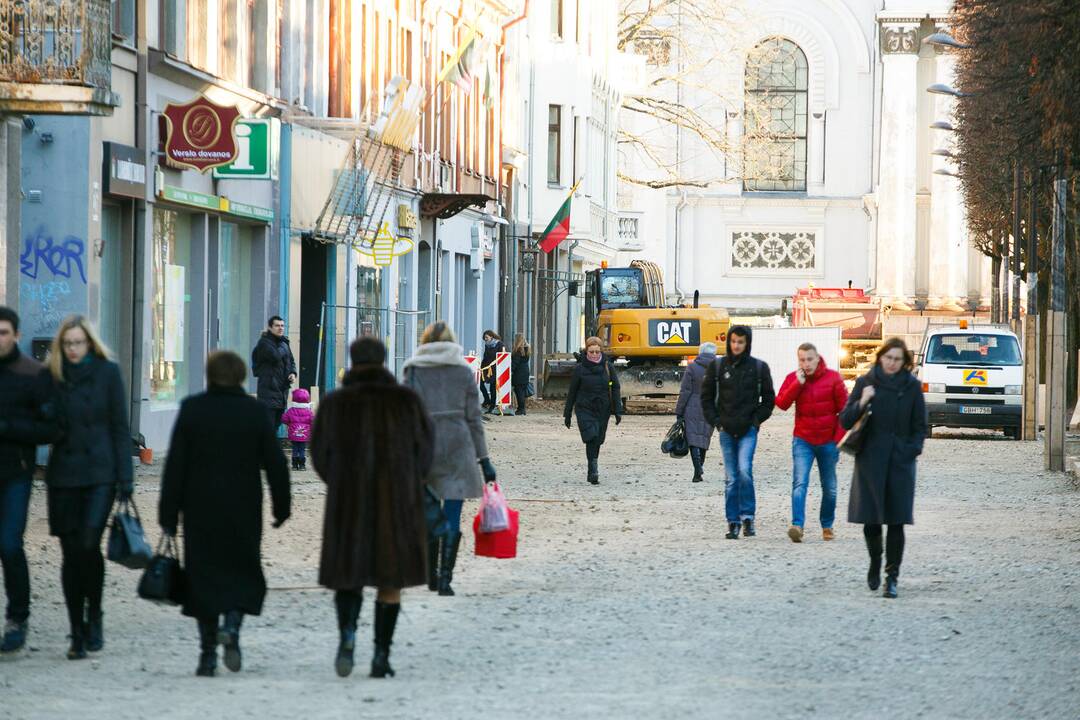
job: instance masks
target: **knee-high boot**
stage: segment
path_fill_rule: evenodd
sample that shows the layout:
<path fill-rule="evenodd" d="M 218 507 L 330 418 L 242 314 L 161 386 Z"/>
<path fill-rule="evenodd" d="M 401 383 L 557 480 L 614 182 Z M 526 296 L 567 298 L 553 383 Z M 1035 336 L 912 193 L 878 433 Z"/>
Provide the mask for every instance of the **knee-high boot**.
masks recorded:
<path fill-rule="evenodd" d="M 588 466 L 587 481 L 591 484 L 595 485 L 599 484 L 599 479 L 598 460 L 600 447 L 598 442 L 590 441 L 586 446 L 586 453 Z"/>
<path fill-rule="evenodd" d="M 197 620 L 201 651 L 195 676 L 206 677 L 212 677 L 216 675 L 217 657 L 218 623 L 218 617 L 211 618 L 201 618 Z"/>
<path fill-rule="evenodd" d="M 362 594 L 358 591 L 338 591 L 335 595 L 335 601 L 340 637 L 338 650 L 335 662 L 335 671 L 339 677 L 346 677 L 351 674 L 354 664 L 354 654 L 358 619 L 362 604 Z"/>
<path fill-rule="evenodd" d="M 438 595 L 443 596 L 451 596 L 455 595 L 451 585 L 452 580 L 462 534 L 458 532 L 444 536 L 440 545 L 440 555 L 438 585 Z"/>
<path fill-rule="evenodd" d="M 889 525 L 886 541 L 886 563 L 885 567 L 886 579 L 886 586 L 883 594 L 887 598 L 895 598 L 899 595 L 897 588 L 905 541 L 904 525 Z"/>
<path fill-rule="evenodd" d="M 698 447 L 690 446 L 690 454 L 694 469 L 694 474 L 692 480 L 695 483 L 703 481 L 703 476 L 704 450 Z"/>
<path fill-rule="evenodd" d="M 868 587 L 872 590 L 876 590 L 880 587 L 881 581 L 881 559 L 883 548 L 881 529 L 881 525 L 864 525 L 864 536 L 867 548 L 870 558 L 870 564 L 867 576 Z"/>
<path fill-rule="evenodd" d="M 431 591 L 438 591 L 439 564 L 441 551 L 442 537 L 429 534 L 427 538 L 427 571 L 428 589 Z"/>
<path fill-rule="evenodd" d="M 389 663 L 389 655 L 401 603 L 390 604 L 376 600 L 375 605 L 374 641 L 375 648 L 371 666 L 370 676 L 374 678 L 394 677 L 395 673 Z"/>
<path fill-rule="evenodd" d="M 238 610 L 225 612 L 223 627 L 219 630 L 218 641 L 224 648 L 224 665 L 232 672 L 240 672 L 242 665 L 242 655 L 239 643 L 239 637 L 244 613 Z"/>

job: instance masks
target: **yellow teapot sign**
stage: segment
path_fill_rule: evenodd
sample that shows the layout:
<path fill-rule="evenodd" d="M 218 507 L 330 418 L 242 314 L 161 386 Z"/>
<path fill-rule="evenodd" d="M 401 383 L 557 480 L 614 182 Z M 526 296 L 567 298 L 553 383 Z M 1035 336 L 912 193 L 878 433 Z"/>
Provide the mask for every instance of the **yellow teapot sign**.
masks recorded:
<path fill-rule="evenodd" d="M 415 245 L 411 239 L 403 237 L 396 237 L 390 232 L 388 223 L 383 222 L 371 243 L 358 243 L 353 246 L 358 252 L 373 257 L 375 264 L 379 267 L 387 267 L 391 265 L 394 257 L 402 256 L 409 253 Z"/>

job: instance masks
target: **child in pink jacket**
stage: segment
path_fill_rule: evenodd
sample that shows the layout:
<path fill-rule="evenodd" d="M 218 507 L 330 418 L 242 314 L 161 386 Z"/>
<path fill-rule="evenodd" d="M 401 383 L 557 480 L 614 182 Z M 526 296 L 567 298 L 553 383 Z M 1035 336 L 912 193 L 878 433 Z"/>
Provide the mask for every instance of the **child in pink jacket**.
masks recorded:
<path fill-rule="evenodd" d="M 306 470 L 306 447 L 311 437 L 311 429 L 314 416 L 311 409 L 309 391 L 299 388 L 292 391 L 292 404 L 282 417 L 282 423 L 287 426 L 288 436 L 292 446 L 292 470 Z"/>

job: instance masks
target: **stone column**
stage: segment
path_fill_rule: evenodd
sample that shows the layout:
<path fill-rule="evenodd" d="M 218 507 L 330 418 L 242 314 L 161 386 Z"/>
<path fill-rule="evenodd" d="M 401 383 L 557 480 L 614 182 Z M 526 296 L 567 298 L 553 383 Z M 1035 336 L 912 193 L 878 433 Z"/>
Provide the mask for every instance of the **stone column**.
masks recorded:
<path fill-rule="evenodd" d="M 960 191 L 960 182 L 957 178 L 935 174 L 931 177 L 931 197 L 932 219 L 930 246 L 930 290 L 931 305 L 938 304 L 944 309 L 957 311 L 966 307 L 968 292 L 968 241 L 965 226 L 965 217 Z M 955 55 L 951 52 L 938 52 L 935 58 L 935 82 L 953 86 L 955 79 Z M 945 96 L 937 95 L 930 98 L 935 108 L 934 120 L 952 121 L 956 99 Z M 955 150 L 953 131 L 933 130 L 933 147 Z M 945 169 L 956 172 L 955 162 L 947 158 L 934 156 L 934 170 Z M 945 29 L 938 27 L 935 31 Z"/>
<path fill-rule="evenodd" d="M 915 293 L 916 251 L 916 149 L 918 32 L 919 20 L 882 19 L 880 32 L 883 63 L 880 162 L 880 177 L 877 192 L 879 209 L 878 220 L 877 293 L 897 309 L 908 309 Z"/>

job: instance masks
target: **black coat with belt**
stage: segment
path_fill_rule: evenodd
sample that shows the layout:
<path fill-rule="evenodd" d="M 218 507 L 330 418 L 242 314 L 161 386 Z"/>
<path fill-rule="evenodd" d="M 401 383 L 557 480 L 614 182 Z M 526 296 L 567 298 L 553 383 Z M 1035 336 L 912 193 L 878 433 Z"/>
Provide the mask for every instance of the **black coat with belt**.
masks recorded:
<path fill-rule="evenodd" d="M 270 331 L 264 331 L 252 352 L 252 371 L 257 380 L 257 399 L 269 408 L 280 409 L 287 407 L 287 398 L 290 384 L 289 375 L 296 375 L 296 366 L 288 338 L 275 336 Z"/>
<path fill-rule="evenodd" d="M 263 405 L 240 389 L 212 386 L 207 392 L 184 399 L 174 427 L 161 486 L 158 521 L 164 530 L 174 534 L 181 520 L 184 527 L 184 562 L 186 573 L 186 594 L 183 605 L 184 614 L 195 617 L 212 617 L 235 609 L 254 616 L 260 613 L 267 588 L 260 561 L 263 512 L 262 471 L 266 472 L 271 498 L 273 517 L 279 522 L 289 518 L 291 501 L 289 477 L 286 462 Z"/>
<path fill-rule="evenodd" d="M 617 373 L 612 363 L 605 355 L 599 363 L 590 362 L 584 354 L 578 356 L 578 364 L 574 369 L 564 407 L 564 420 L 569 421 L 572 415 L 576 415 L 579 430 L 582 441 L 586 443 L 597 441 L 602 444 L 605 440 L 607 429 L 611 415 L 621 417 L 622 413 L 621 390 Z"/>
<path fill-rule="evenodd" d="M 54 441 L 58 426 L 52 379 L 47 370 L 33 358 L 23 355 L 16 345 L 10 354 L 0 359 L 0 481 L 30 474 L 35 467 L 35 446 Z"/>
<path fill-rule="evenodd" d="M 505 351 L 505 346 L 501 340 L 495 342 L 495 344 L 490 346 L 485 344 L 484 351 L 481 360 L 481 369 L 482 379 L 486 382 L 494 381 L 496 376 L 496 368 L 494 364 L 497 359 L 497 354 Z"/>
<path fill-rule="evenodd" d="M 839 418 L 844 429 L 850 429 L 860 417 L 859 400 L 866 385 L 873 382 L 875 394 L 871 402 L 871 416 L 866 427 L 861 451 L 856 455 L 848 511 L 848 522 L 864 524 L 912 524 L 916 474 L 916 459 L 922 452 L 928 426 L 924 397 L 918 379 L 904 369 L 891 379 L 876 369 L 858 379 Z"/>
<path fill-rule="evenodd" d="M 55 488 L 73 488 L 115 484 L 118 489 L 131 489 L 133 482 L 132 453 L 133 446 L 128 419 L 128 402 L 118 364 L 89 354 L 83 361 L 77 364 L 63 363 L 63 381 L 56 384 L 55 391 L 60 424 L 59 437 L 53 445 L 46 476 L 46 485 Z"/>

